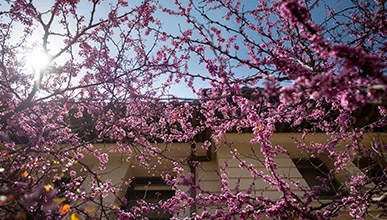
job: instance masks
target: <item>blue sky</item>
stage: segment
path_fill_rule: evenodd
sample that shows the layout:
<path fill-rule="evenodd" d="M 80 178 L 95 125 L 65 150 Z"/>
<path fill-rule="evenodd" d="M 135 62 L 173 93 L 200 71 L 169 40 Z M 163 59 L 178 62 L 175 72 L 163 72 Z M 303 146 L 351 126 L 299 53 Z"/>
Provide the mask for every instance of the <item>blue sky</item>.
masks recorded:
<path fill-rule="evenodd" d="M 161 12 L 161 9 L 157 9 L 155 16 L 164 24 L 163 31 L 176 35 L 179 35 L 179 25 L 183 29 L 187 27 L 187 24 L 183 18 L 174 17 Z M 170 90 L 171 93 L 183 98 L 195 98 L 196 96 L 188 89 L 184 83 L 171 85 Z M 193 56 L 190 62 L 190 70 L 192 74 L 196 74 L 207 75 L 207 71 L 204 64 L 198 64 L 198 58 Z M 233 28 L 238 28 L 238 24 L 233 21 L 225 22 L 223 18 L 226 12 L 224 9 L 222 10 L 212 11 L 207 15 L 226 24 Z M 312 17 L 315 22 L 319 23 L 323 22 L 326 16 L 325 10 L 323 5 L 318 6 L 312 12 Z M 61 47 L 63 47 L 62 39 L 59 37 L 50 37 L 50 47 L 51 53 L 55 53 Z M 107 1 L 103 3 L 99 5 L 98 4 L 96 17 L 107 17 L 110 7 Z M 91 3 L 85 0 L 81 0 L 78 9 L 79 13 L 86 16 L 91 12 Z M 245 67 L 241 67 L 233 70 L 237 77 L 245 77 L 249 75 L 254 74 L 256 70 L 250 70 Z M 52 4 L 48 4 L 54 0 L 49 1 L 33 1 L 40 12 L 45 12 L 49 10 Z M 176 8 L 172 0 L 154 0 L 155 5 L 170 8 Z M 350 0 L 337 0 L 328 4 L 334 4 L 333 7 L 339 10 L 342 7 L 346 7 L 350 5 Z M 34 42 L 40 43 L 41 41 L 42 32 L 41 27 L 38 27 L 35 34 L 32 38 L 31 44 Z M 245 4 L 244 8 L 250 10 L 256 8 L 256 1 L 250 0 L 245 1 L 241 1 Z M 195 88 L 203 88 L 210 87 L 208 83 L 201 80 L 195 80 Z M 241 46 L 240 52 L 239 50 L 238 55 L 247 57 L 245 48 Z M 261 37 L 252 32 L 251 36 L 255 38 L 253 39 L 257 42 L 261 41 Z M 142 0 L 131 0 L 128 4 L 140 4 Z M 163 84 L 164 78 L 158 78 L 155 87 L 158 87 L 157 83 Z M 205 22 L 197 12 L 196 16 L 199 21 L 205 24 Z M 54 30 L 63 31 L 58 27 L 54 27 Z M 48 14 L 43 16 L 44 19 L 48 19 Z M 57 60 L 56 62 L 61 62 L 61 60 Z M 211 54 L 209 51 L 207 54 Z"/>

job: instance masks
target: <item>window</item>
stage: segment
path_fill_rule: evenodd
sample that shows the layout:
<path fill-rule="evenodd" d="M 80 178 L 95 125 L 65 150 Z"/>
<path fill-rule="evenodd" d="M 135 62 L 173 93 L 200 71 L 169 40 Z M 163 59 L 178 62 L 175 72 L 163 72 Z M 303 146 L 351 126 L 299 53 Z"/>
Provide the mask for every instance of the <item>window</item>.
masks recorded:
<path fill-rule="evenodd" d="M 329 180 L 329 170 L 320 159 L 316 158 L 310 158 L 306 159 L 293 159 L 293 161 L 299 171 L 311 189 L 315 186 L 320 186 L 324 185 L 328 187 L 328 191 L 321 191 L 320 196 L 321 199 L 329 199 L 336 196 L 336 189 L 338 189 L 339 183 L 334 179 Z M 320 179 L 328 179 L 325 185 Z"/>
<path fill-rule="evenodd" d="M 357 159 L 353 162 L 364 174 L 368 176 L 373 183 L 378 184 L 385 181 L 386 179 L 386 173 L 383 171 L 387 165 L 383 166 L 383 160 L 385 159 L 377 158 L 366 157 L 362 157 Z"/>
<path fill-rule="evenodd" d="M 160 201 L 164 201 L 174 196 L 175 195 L 175 191 L 171 189 L 171 187 L 165 184 L 161 178 L 150 177 L 148 178 L 136 178 L 132 179 L 131 185 L 128 189 L 125 197 L 128 201 L 127 206 L 123 209 L 129 210 L 133 207 L 138 205 L 136 200 L 144 200 L 149 203 L 156 203 Z M 145 216 L 150 220 L 163 220 L 170 219 L 172 216 L 168 213 L 164 212 L 164 210 L 157 210 Z"/>

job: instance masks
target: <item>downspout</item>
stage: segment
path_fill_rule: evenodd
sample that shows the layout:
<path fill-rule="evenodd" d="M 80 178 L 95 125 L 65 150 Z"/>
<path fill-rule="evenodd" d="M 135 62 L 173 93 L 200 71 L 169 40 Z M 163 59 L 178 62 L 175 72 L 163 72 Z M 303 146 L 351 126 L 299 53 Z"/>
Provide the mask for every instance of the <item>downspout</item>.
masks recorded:
<path fill-rule="evenodd" d="M 194 141 L 191 145 L 191 154 L 189 160 L 190 173 L 192 173 L 193 174 L 192 181 L 195 186 L 196 186 L 196 165 L 194 164 L 193 157 L 193 151 L 194 145 L 196 148 Z M 190 197 L 194 199 L 194 201 L 193 203 L 190 207 L 190 217 L 193 217 L 193 214 L 196 213 L 196 187 L 192 189 L 190 193 Z"/>
<path fill-rule="evenodd" d="M 193 203 L 190 207 L 190 217 L 193 217 L 193 214 L 197 212 L 196 193 L 196 184 L 197 180 L 196 173 L 196 167 L 198 162 L 208 162 L 212 160 L 211 145 L 207 148 L 205 156 L 197 156 L 196 143 L 195 139 L 199 142 L 206 141 L 204 140 L 209 140 L 211 136 L 211 130 L 207 128 L 205 130 L 201 132 L 201 134 L 195 136 L 194 140 L 191 143 L 191 150 L 189 158 L 188 159 L 187 157 L 190 170 L 190 172 L 193 175 L 192 180 L 195 187 L 193 188 L 192 189 L 190 193 L 190 197 L 194 199 Z M 195 111 L 194 110 L 193 115 L 192 126 L 196 127 L 198 122 L 197 119 L 198 119 L 199 111 Z"/>
<path fill-rule="evenodd" d="M 190 173 L 194 174 L 193 175 L 192 180 L 195 185 L 196 185 L 197 178 L 196 177 L 196 163 L 199 162 L 207 162 L 211 161 L 212 158 L 211 153 L 211 145 L 206 151 L 206 156 L 198 156 L 196 153 L 196 143 L 197 142 L 193 141 L 191 143 L 191 153 L 189 159 L 188 157 L 188 161 L 190 169 Z M 190 216 L 192 217 L 195 212 L 196 214 L 197 209 L 196 202 L 195 200 L 194 202 L 190 207 Z M 196 187 L 192 189 L 190 193 L 190 197 L 196 200 Z"/>

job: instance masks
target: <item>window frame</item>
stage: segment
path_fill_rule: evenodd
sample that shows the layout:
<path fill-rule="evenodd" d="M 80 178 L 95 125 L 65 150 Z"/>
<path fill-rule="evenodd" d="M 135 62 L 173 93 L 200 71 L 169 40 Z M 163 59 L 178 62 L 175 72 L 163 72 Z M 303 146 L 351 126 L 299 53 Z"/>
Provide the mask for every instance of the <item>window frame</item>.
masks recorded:
<path fill-rule="evenodd" d="M 300 173 L 302 177 L 311 189 L 316 186 L 321 186 L 325 184 L 317 179 L 319 177 L 326 178 L 328 181 L 327 186 L 329 187 L 329 191 L 320 191 L 320 199 L 331 199 L 337 197 L 339 193 L 340 184 L 333 176 L 329 175 L 329 170 L 323 161 L 318 158 L 296 158 L 292 160 L 295 166 Z"/>
<path fill-rule="evenodd" d="M 137 201 L 141 200 L 145 200 L 146 202 L 155 204 L 160 201 L 165 201 L 170 198 L 171 198 L 175 195 L 175 191 L 171 187 L 166 184 L 162 178 L 156 177 L 136 177 L 132 179 L 132 180 L 125 194 L 125 198 L 127 199 L 127 203 L 122 209 L 129 211 L 133 207 L 138 205 Z M 148 214 L 142 217 L 146 217 L 150 220 L 165 220 L 169 219 L 174 216 L 169 213 L 161 209 L 155 211 Z"/>

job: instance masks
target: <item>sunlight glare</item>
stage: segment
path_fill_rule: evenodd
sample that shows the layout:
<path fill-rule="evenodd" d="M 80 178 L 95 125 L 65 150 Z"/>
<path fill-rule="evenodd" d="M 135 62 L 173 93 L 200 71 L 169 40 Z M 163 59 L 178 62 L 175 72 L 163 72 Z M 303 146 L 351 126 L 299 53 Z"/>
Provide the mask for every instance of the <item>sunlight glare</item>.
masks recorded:
<path fill-rule="evenodd" d="M 39 50 L 34 50 L 36 51 L 32 51 L 26 58 L 26 62 L 27 66 L 31 67 L 37 73 L 41 72 L 40 71 L 45 69 L 48 65 L 50 61 L 48 54 L 43 51 Z"/>

